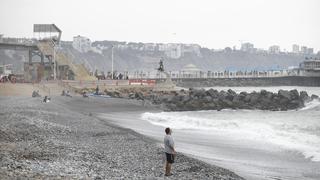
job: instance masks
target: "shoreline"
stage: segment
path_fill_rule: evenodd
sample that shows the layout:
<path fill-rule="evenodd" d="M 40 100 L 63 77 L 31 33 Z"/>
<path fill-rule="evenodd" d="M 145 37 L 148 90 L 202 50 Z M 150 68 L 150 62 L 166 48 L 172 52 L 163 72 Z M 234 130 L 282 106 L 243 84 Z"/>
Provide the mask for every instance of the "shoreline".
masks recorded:
<path fill-rule="evenodd" d="M 141 111 L 152 110 L 157 112 L 157 107 L 143 107 L 140 102 L 134 100 L 112 99 L 104 99 L 73 97 L 73 98 L 53 96 L 50 103 L 42 103 L 40 98 L 22 97 L 0 97 L 2 102 L 0 111 L 2 124 L 6 125 L 0 128 L 1 135 L 0 139 L 1 147 L 1 161 L 0 176 L 6 179 L 21 177 L 26 178 L 95 178 L 110 179 L 117 178 L 144 179 L 154 179 L 163 178 L 163 161 L 162 150 L 154 139 L 138 133 L 133 130 L 118 126 L 96 116 L 97 113 Z M 183 154 L 179 152 L 174 169 L 173 179 L 243 179 L 234 173 L 226 169 L 211 165 Z"/>

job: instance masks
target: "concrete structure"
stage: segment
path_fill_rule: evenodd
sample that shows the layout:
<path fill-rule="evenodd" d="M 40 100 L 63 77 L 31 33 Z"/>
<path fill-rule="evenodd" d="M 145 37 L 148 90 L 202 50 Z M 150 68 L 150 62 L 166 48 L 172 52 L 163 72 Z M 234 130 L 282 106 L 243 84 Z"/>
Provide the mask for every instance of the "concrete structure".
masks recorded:
<path fill-rule="evenodd" d="M 312 48 L 307 48 L 307 54 L 311 55 L 311 54 L 315 53 L 313 51 L 315 50 Z"/>
<path fill-rule="evenodd" d="M 280 46 L 276 45 L 272 45 L 274 46 L 270 46 L 269 49 L 269 53 L 275 54 L 279 54 L 280 52 Z"/>
<path fill-rule="evenodd" d="M 182 45 L 180 44 L 170 43 L 168 44 L 160 44 L 159 47 L 159 51 L 164 51 L 165 55 L 170 58 L 175 59 L 177 59 L 181 57 L 182 55 Z"/>
<path fill-rule="evenodd" d="M 190 44 L 186 45 L 183 45 L 182 48 L 182 54 L 184 55 L 186 53 L 194 53 L 199 57 L 201 57 L 201 53 L 200 51 L 201 47 L 199 45 L 195 44 Z"/>
<path fill-rule="evenodd" d="M 299 54 L 300 52 L 300 46 L 296 44 L 293 44 L 292 47 L 292 52 L 296 54 Z"/>
<path fill-rule="evenodd" d="M 306 60 L 308 61 L 305 61 L 299 66 L 305 69 L 320 70 L 320 60 Z"/>
<path fill-rule="evenodd" d="M 144 50 L 147 51 L 155 51 L 157 45 L 154 43 L 147 43 L 145 44 L 144 45 Z"/>
<path fill-rule="evenodd" d="M 201 69 L 200 69 L 193 64 L 188 64 L 181 69 L 182 75 L 182 77 L 185 77 L 183 78 L 187 77 L 191 78 L 196 77 L 200 77 L 202 73 L 201 74 Z"/>
<path fill-rule="evenodd" d="M 11 68 L 12 64 L 6 64 L 4 65 L 0 65 L 0 75 L 9 76 L 7 75 L 12 74 L 12 69 Z"/>
<path fill-rule="evenodd" d="M 91 40 L 89 38 L 82 36 L 78 35 L 78 36 L 73 37 L 73 41 L 72 45 L 74 49 L 78 50 L 80 52 L 85 53 L 91 50 L 92 49 L 91 44 Z"/>
<path fill-rule="evenodd" d="M 60 43 L 60 39 L 62 31 L 53 24 L 34 24 L 34 34 L 38 34 L 39 39 L 27 39 L 9 38 L 3 39 L 2 37 L 2 42 L 0 44 L 0 49 L 6 49 L 24 51 L 29 51 L 29 60 L 24 65 L 24 80 L 27 82 L 33 81 L 31 82 L 40 81 L 46 79 L 64 79 L 87 80 L 92 80 L 96 78 L 90 76 L 88 72 L 82 64 L 73 64 L 71 59 L 63 52 L 56 48 Z M 41 60 L 40 62 L 33 62 L 33 56 L 39 56 Z M 44 59 L 48 59 L 47 63 Z"/>
<path fill-rule="evenodd" d="M 305 46 L 301 46 L 301 51 L 299 51 L 303 54 L 307 54 L 307 49 L 309 49 Z"/>
<path fill-rule="evenodd" d="M 34 24 L 33 26 L 33 30 L 34 34 L 38 40 L 50 39 L 57 43 L 59 43 L 61 39 L 62 31 L 54 24 Z"/>
<path fill-rule="evenodd" d="M 242 43 L 241 46 L 241 51 L 248 52 L 253 52 L 254 50 L 254 45 L 250 43 Z"/>
<path fill-rule="evenodd" d="M 277 77 L 262 77 L 240 78 L 186 78 L 172 79 L 176 84 L 179 87 L 183 87 L 187 88 L 194 87 L 211 87 L 216 86 L 220 87 L 227 86 L 231 87 L 240 86 L 247 86 L 251 87 L 256 86 L 263 86 L 261 87 L 270 86 L 304 86 L 319 87 L 320 85 L 320 77 L 315 77 L 295 76 L 281 76 Z"/>

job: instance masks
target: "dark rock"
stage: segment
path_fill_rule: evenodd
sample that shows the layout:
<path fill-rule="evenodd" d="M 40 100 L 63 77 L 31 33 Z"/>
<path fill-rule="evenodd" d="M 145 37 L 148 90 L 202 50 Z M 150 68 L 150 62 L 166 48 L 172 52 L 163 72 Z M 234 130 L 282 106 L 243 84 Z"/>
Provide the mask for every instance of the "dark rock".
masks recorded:
<path fill-rule="evenodd" d="M 269 93 L 265 90 L 261 90 L 260 93 L 262 96 L 265 96 Z"/>
<path fill-rule="evenodd" d="M 311 100 L 319 99 L 319 96 L 312 94 L 311 96 Z"/>
<path fill-rule="evenodd" d="M 238 94 L 234 91 L 230 89 L 227 91 L 218 91 L 214 89 L 210 89 L 206 91 L 203 89 L 191 89 L 188 91 L 174 91 L 168 92 L 142 91 L 132 92 L 128 91 L 122 92 L 106 92 L 113 97 L 123 97 L 140 100 L 148 101 L 153 104 L 160 105 L 167 111 L 182 111 L 205 110 L 219 110 L 228 108 L 237 109 L 257 109 L 277 111 L 280 110 L 296 109 L 304 106 L 304 102 L 311 100 L 311 99 L 305 91 L 299 93 L 296 89 L 288 91 L 286 90 L 279 90 L 278 93 L 274 93 L 263 90 L 259 92 L 250 92 L 252 93 L 242 92 Z M 318 98 L 319 97 L 313 94 L 312 99 Z"/>
<path fill-rule="evenodd" d="M 291 99 L 291 96 L 289 91 L 285 90 L 279 90 L 278 92 L 278 96 L 281 98 L 285 98 L 289 100 Z"/>
<path fill-rule="evenodd" d="M 205 96 L 203 99 L 205 100 L 203 101 L 207 103 L 212 101 L 212 97 L 210 96 Z"/>
<path fill-rule="evenodd" d="M 143 100 L 144 98 L 143 94 L 141 93 L 143 92 L 136 92 L 135 94 L 135 98 L 139 100 Z"/>
<path fill-rule="evenodd" d="M 250 98 L 250 104 L 253 104 L 251 105 L 257 104 L 259 99 L 260 95 L 256 93 L 253 93 Z"/>
<path fill-rule="evenodd" d="M 192 93 L 193 96 L 196 97 L 200 98 L 206 96 L 206 91 L 204 89 L 200 89 L 198 90 L 193 90 Z"/>
<path fill-rule="evenodd" d="M 233 96 L 237 94 L 236 92 L 230 89 L 227 91 L 227 92 L 232 95 L 233 95 Z"/>
<path fill-rule="evenodd" d="M 247 102 L 249 102 L 251 98 L 251 96 L 252 95 L 249 94 L 245 95 L 244 101 Z"/>
<path fill-rule="evenodd" d="M 303 106 L 303 102 L 299 100 L 295 100 L 291 101 L 288 105 L 288 109 L 297 109 Z"/>
<path fill-rule="evenodd" d="M 208 95 L 214 98 L 217 97 L 218 97 L 218 93 L 220 93 L 218 91 L 211 88 L 212 89 L 207 90 L 206 93 Z"/>
<path fill-rule="evenodd" d="M 300 99 L 305 102 L 311 101 L 310 100 L 310 98 L 307 92 L 305 91 L 300 91 Z"/>
<path fill-rule="evenodd" d="M 299 99 L 299 92 L 295 89 L 293 90 L 291 90 L 290 93 L 290 98 L 291 100 L 295 100 Z"/>

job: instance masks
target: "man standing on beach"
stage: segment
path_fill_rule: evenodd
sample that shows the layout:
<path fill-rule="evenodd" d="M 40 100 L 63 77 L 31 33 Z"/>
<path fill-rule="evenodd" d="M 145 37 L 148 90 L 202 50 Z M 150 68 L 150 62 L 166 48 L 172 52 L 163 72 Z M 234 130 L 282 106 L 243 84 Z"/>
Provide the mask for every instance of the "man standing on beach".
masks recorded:
<path fill-rule="evenodd" d="M 173 162 L 174 164 L 174 160 L 176 152 L 174 148 L 174 143 L 173 139 L 171 135 L 172 131 L 170 128 L 166 128 L 165 131 L 166 134 L 164 138 L 164 150 L 166 157 L 165 172 L 165 176 L 170 176 L 172 175 L 171 170 L 171 166 Z"/>

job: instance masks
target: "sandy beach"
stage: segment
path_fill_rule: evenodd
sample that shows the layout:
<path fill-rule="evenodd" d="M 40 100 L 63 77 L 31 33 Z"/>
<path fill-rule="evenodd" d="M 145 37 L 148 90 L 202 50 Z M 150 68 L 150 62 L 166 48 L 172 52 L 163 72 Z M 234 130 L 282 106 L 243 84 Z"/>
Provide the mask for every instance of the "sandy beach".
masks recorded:
<path fill-rule="evenodd" d="M 54 96 L 50 103 L 43 103 L 41 98 L 31 98 L 31 96 L 4 96 L 0 94 L 0 120 L 1 124 L 0 133 L 0 179 L 17 179 L 21 178 L 38 179 L 48 178 L 53 179 L 159 179 L 165 178 L 163 172 L 163 149 L 157 144 L 162 143 L 153 139 L 137 133 L 132 130 L 120 127 L 111 123 L 106 119 L 100 119 L 96 114 L 103 113 L 107 114 L 110 112 L 157 111 L 157 107 L 145 106 L 139 101 L 133 100 L 107 98 L 83 98 L 78 96 L 70 98 L 66 97 Z M 214 166 L 178 153 L 176 162 L 173 169 L 174 175 L 169 179 L 243 179 L 229 170 Z"/>

